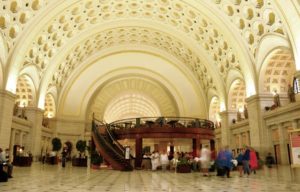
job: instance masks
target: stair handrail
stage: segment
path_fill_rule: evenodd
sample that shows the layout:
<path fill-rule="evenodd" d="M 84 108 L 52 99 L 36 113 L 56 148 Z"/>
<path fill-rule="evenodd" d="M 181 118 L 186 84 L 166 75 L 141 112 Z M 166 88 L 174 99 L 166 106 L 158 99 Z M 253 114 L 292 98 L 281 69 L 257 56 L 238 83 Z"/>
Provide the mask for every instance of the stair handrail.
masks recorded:
<path fill-rule="evenodd" d="M 120 151 L 117 151 L 115 145 L 114 147 L 114 143 L 112 143 L 105 138 L 104 137 L 98 130 L 96 125 L 96 121 L 99 122 L 99 125 L 103 125 L 103 126 L 107 127 L 107 124 L 103 123 L 102 121 L 96 120 L 93 117 L 92 126 L 92 130 L 96 140 L 99 140 L 96 142 L 100 142 L 101 145 L 104 149 L 106 151 L 109 153 L 110 153 L 114 154 L 116 158 L 114 158 L 116 162 L 117 162 L 122 165 L 123 169 L 126 170 L 131 170 L 133 169 L 130 163 L 127 163 L 129 162 L 125 160 L 125 154 L 120 154 Z"/>
<path fill-rule="evenodd" d="M 99 124 L 104 126 L 109 137 L 113 143 L 112 144 L 117 146 L 117 148 L 121 151 L 122 155 L 125 155 L 125 150 L 123 146 L 118 142 L 112 134 L 110 129 L 109 127 L 110 125 L 105 123 L 105 122 L 102 121 L 95 118 L 92 119 L 96 121 L 100 123 Z"/>
<path fill-rule="evenodd" d="M 125 158 L 124 154 L 121 154 L 113 148 L 113 146 L 108 143 L 103 137 L 102 135 L 101 137 L 101 133 L 100 135 L 97 130 L 95 124 L 96 126 L 95 121 L 93 121 L 93 130 L 97 137 L 98 138 L 103 140 L 107 148 L 108 148 L 116 154 L 121 157 L 125 159 Z M 99 122 L 101 121 L 96 120 Z M 104 124 L 103 124 L 103 125 L 107 126 Z"/>
<path fill-rule="evenodd" d="M 106 127 L 106 130 L 110 138 L 113 142 L 113 144 L 115 144 L 122 153 L 124 155 L 125 154 L 125 150 L 123 146 L 117 141 L 117 138 L 116 140 L 114 136 L 113 136 L 109 127 L 109 125 L 104 126 Z"/>

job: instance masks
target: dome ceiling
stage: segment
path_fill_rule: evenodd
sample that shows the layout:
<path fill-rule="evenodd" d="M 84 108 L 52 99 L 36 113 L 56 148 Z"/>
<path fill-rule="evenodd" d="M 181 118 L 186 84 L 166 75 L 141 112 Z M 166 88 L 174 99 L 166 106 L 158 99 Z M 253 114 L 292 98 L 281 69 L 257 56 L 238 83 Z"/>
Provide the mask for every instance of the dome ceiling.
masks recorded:
<path fill-rule="evenodd" d="M 36 34 L 36 38 L 28 49 L 23 66 L 34 65 L 38 68 L 42 77 L 44 72 L 55 55 L 74 38 L 77 38 L 78 34 L 86 32 L 88 29 L 99 25 L 99 28 L 107 23 L 120 20 L 124 23 L 132 19 L 137 20 L 136 25 L 141 21 L 146 22 L 153 21 L 160 25 L 164 25 L 168 27 L 176 33 L 182 33 L 186 35 L 199 46 L 206 51 L 213 61 L 221 76 L 225 79 L 227 71 L 231 68 L 236 68 L 240 69 L 239 60 L 235 51 L 230 44 L 223 36 L 222 29 L 211 21 L 210 19 L 203 16 L 200 11 L 181 1 L 81 1 L 77 1 L 77 3 L 71 4 L 63 11 L 56 15 Z M 160 32 L 148 30 L 146 33 L 136 34 L 135 30 L 140 27 L 136 27 L 132 31 L 126 30 L 120 35 L 123 39 L 130 38 L 128 42 L 120 40 L 116 41 L 116 37 L 112 36 L 118 31 L 114 30 L 108 30 L 98 37 L 98 42 L 105 44 L 98 47 L 86 47 L 91 49 L 87 52 L 92 52 L 96 49 L 104 48 L 120 41 L 123 43 L 147 43 L 151 37 L 147 37 L 149 32 L 157 35 L 151 40 L 159 40 L 155 46 L 168 48 L 169 50 L 171 46 L 175 47 L 177 56 L 182 57 L 182 60 L 194 59 L 193 63 L 197 63 L 191 68 L 196 72 L 202 64 L 199 58 L 191 56 L 193 51 L 183 46 L 183 41 L 176 44 L 160 45 L 159 41 L 167 41 L 174 38 L 171 34 L 166 38 L 160 38 Z M 134 40 L 137 36 L 140 40 Z M 86 50 L 84 52 L 78 54 L 85 54 Z M 199 50 L 194 51 L 199 53 Z"/>

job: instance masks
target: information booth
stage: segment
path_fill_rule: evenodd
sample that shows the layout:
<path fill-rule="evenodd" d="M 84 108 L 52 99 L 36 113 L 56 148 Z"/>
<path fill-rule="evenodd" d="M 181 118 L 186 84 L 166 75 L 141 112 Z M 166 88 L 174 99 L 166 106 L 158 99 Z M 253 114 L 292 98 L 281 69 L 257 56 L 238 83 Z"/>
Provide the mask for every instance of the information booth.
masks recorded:
<path fill-rule="evenodd" d="M 292 165 L 291 163 L 292 168 L 300 168 L 300 129 L 296 129 L 289 131 L 290 135 L 290 139 L 291 153 Z"/>

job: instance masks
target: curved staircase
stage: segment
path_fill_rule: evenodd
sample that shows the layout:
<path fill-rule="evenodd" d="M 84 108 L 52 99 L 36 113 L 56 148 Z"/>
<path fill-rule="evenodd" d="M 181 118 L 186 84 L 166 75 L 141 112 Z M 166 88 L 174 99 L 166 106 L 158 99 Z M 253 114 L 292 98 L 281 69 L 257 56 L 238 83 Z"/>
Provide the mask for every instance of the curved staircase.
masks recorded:
<path fill-rule="evenodd" d="M 111 132 L 105 124 L 99 121 L 93 120 L 92 125 L 92 139 L 98 151 L 108 163 L 110 163 L 113 169 L 123 171 L 130 171 L 134 170 L 130 163 L 130 160 L 125 159 L 125 150 L 123 146 L 117 141 Z"/>

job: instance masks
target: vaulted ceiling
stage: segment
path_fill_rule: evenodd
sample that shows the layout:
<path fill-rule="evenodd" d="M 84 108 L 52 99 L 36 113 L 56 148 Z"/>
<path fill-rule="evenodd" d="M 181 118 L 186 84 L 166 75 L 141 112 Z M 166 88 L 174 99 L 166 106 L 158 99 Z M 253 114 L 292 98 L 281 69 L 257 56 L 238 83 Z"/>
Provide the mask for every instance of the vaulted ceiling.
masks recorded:
<path fill-rule="evenodd" d="M 296 70 L 293 47 L 295 37 L 292 29 L 281 11 L 282 5 L 276 1 L 266 0 L 205 0 L 201 1 L 189 0 L 22 0 L 1 1 L 0 30 L 0 47 L 3 51 L 0 55 L 2 77 L 0 86 L 23 97 L 31 98 L 30 103 L 46 110 L 51 114 L 55 114 L 68 118 L 90 118 L 93 111 L 99 118 L 111 121 L 126 117 L 154 115 L 170 115 L 193 116 L 208 118 L 211 99 L 217 97 L 218 104 L 223 110 L 244 101 L 245 97 L 259 93 L 261 69 L 266 76 L 263 81 L 267 82 L 261 90 L 269 90 L 274 85 L 267 85 L 276 78 L 282 84 L 284 80 L 288 81 Z M 286 70 L 285 77 L 276 77 L 276 70 Z M 228 102 L 228 94 L 235 100 Z M 32 87 L 26 88 L 29 81 Z M 270 62 L 274 65 L 266 67 Z M 24 89 L 26 93 L 19 92 Z M 229 94 L 230 90 L 236 90 Z"/>

